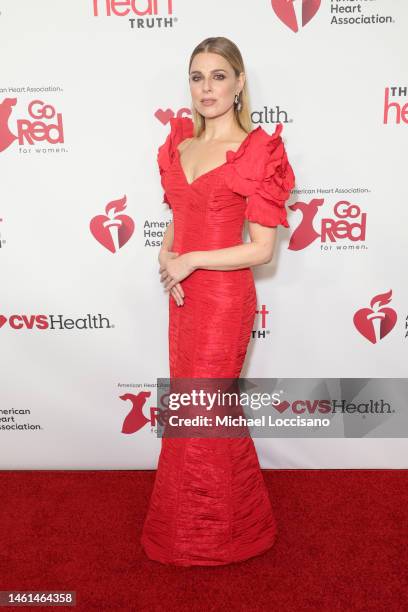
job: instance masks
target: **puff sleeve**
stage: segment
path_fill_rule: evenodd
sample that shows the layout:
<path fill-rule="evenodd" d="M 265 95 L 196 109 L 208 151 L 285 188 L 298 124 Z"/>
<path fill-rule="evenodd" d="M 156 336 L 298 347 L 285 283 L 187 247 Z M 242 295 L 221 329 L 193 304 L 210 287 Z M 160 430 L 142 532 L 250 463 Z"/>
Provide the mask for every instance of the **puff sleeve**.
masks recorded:
<path fill-rule="evenodd" d="M 171 130 L 167 136 L 163 144 L 158 147 L 157 154 L 157 162 L 161 179 L 161 184 L 164 190 L 162 203 L 167 203 L 171 209 L 171 204 L 169 200 L 165 189 L 164 180 L 164 176 L 171 164 L 173 153 L 173 140 L 174 136 L 173 131 L 173 125 L 171 125 Z"/>
<path fill-rule="evenodd" d="M 275 227 L 279 225 L 289 228 L 285 204 L 295 183 L 295 176 L 288 159 L 284 144 L 280 135 L 283 126 L 280 122 L 276 128 L 274 134 L 270 135 L 260 126 L 251 132 L 244 143 L 244 147 L 238 149 L 237 155 L 231 155 L 228 176 L 229 185 L 233 191 L 247 197 L 245 216 L 248 220 L 269 227 Z"/>
<path fill-rule="evenodd" d="M 166 187 L 168 187 L 166 176 L 169 169 L 173 162 L 176 152 L 176 148 L 180 142 L 186 138 L 193 136 L 194 126 L 190 117 L 170 117 L 170 130 L 163 144 L 158 147 L 157 154 L 157 162 L 160 174 L 162 187 L 163 187 L 163 198 L 162 202 L 168 204 L 171 209 L 172 207 Z"/>

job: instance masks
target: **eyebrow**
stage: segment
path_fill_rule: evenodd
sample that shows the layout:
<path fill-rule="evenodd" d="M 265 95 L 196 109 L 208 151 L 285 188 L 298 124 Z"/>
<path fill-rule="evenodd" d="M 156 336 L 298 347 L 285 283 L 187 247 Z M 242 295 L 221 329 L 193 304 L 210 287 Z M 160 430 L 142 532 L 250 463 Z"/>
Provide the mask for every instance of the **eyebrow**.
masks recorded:
<path fill-rule="evenodd" d="M 209 72 L 220 72 L 218 71 L 226 72 L 226 70 L 222 69 L 214 69 Z M 190 74 L 197 73 L 201 73 L 201 71 L 197 70 L 193 70 L 195 71 L 191 71 Z"/>

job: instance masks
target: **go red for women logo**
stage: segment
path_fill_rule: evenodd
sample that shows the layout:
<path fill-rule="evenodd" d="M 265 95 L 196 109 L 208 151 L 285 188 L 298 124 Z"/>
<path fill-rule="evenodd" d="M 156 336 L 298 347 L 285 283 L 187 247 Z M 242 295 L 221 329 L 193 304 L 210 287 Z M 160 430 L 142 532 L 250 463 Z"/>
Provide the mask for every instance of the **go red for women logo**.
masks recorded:
<path fill-rule="evenodd" d="M 55 144 L 64 142 L 63 134 L 62 113 L 57 113 L 54 106 L 38 99 L 31 101 L 28 105 L 28 117 L 24 118 L 16 118 L 16 124 L 15 133 L 13 133 L 9 126 L 9 120 L 17 102 L 17 98 L 5 98 L 0 104 L 0 153 L 8 148 L 16 141 L 21 145 L 34 145 L 41 142 L 46 142 L 51 144 Z"/>
<path fill-rule="evenodd" d="M 289 242 L 288 249 L 297 251 L 304 249 L 319 239 L 322 244 L 332 244 L 347 239 L 353 242 L 364 242 L 366 235 L 366 213 L 363 213 L 357 204 L 353 204 L 345 200 L 341 200 L 334 205 L 334 217 L 325 217 L 320 220 L 320 226 L 315 230 L 314 222 L 319 209 L 324 203 L 324 199 L 319 199 L 315 198 L 308 203 L 304 202 L 298 202 L 287 207 L 294 211 L 300 211 L 302 218 L 298 226 L 293 232 Z"/>
<path fill-rule="evenodd" d="M 271 4 L 274 11 L 278 18 L 289 28 L 294 32 L 299 32 L 299 22 L 301 23 L 301 27 L 305 27 L 315 15 L 320 8 L 321 0 L 271 0 Z"/>

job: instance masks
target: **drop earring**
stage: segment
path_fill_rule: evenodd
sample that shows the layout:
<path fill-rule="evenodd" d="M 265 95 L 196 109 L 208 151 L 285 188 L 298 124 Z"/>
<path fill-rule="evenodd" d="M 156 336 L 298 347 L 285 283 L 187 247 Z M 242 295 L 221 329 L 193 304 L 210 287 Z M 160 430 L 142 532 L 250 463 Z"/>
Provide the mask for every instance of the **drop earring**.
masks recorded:
<path fill-rule="evenodd" d="M 242 106 L 239 96 L 239 94 L 235 94 L 234 101 L 234 102 L 237 106 L 238 113 L 241 110 Z"/>

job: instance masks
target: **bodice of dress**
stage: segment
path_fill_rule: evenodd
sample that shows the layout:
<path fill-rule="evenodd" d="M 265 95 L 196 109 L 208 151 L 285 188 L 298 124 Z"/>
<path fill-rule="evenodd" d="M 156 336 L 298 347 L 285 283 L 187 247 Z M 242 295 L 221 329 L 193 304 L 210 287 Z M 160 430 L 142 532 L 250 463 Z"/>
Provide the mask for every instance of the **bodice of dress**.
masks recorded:
<path fill-rule="evenodd" d="M 224 163 L 196 178 L 192 183 L 188 183 L 181 163 L 178 145 L 184 140 L 194 135 L 193 121 L 188 117 L 175 117 L 170 119 L 170 131 L 164 143 L 158 148 L 157 157 L 163 190 L 163 201 L 169 205 L 173 212 L 174 230 L 173 250 L 181 253 L 193 250 L 205 250 L 229 247 L 242 243 L 242 227 L 245 219 L 270 227 L 281 225 L 289 227 L 285 205 L 295 182 L 293 170 L 288 160 L 284 144 L 280 135 L 283 128 L 281 123 L 277 124 L 274 133 L 270 136 L 260 125 L 250 132 L 236 151 L 227 151 Z"/>

